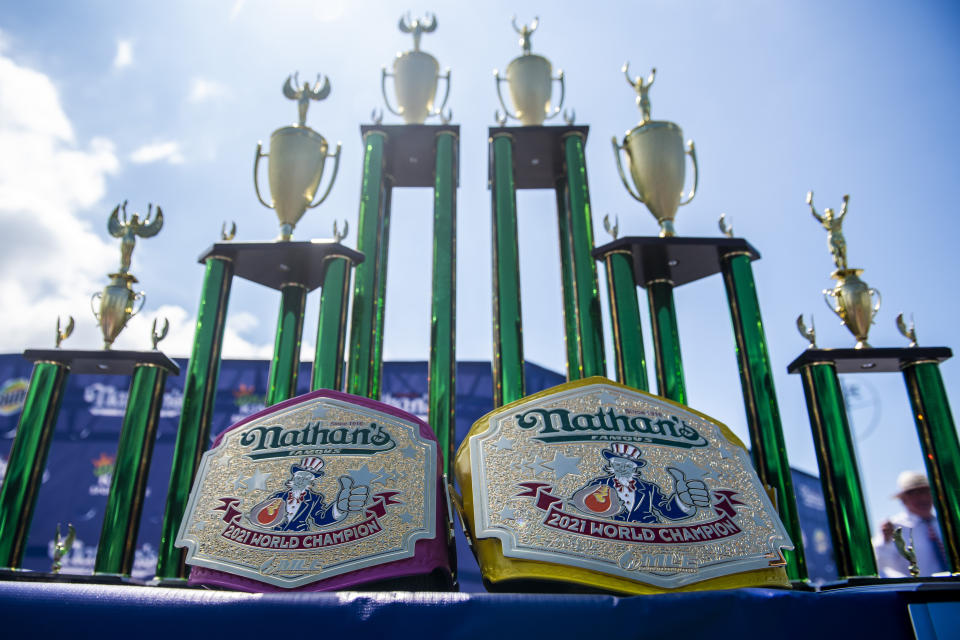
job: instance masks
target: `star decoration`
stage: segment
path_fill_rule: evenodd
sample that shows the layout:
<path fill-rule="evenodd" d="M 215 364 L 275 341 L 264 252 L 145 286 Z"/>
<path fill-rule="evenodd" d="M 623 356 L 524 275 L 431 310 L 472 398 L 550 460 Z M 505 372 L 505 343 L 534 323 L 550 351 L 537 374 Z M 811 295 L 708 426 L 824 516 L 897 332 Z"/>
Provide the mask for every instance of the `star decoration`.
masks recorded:
<path fill-rule="evenodd" d="M 618 400 L 618 396 L 615 395 L 608 390 L 604 389 L 599 393 L 598 398 L 602 406 L 603 405 L 607 405 L 614 404 Z"/>
<path fill-rule="evenodd" d="M 377 477 L 377 473 L 371 472 L 369 469 L 367 463 L 359 469 L 348 471 L 349 475 L 357 485 L 370 485 L 373 480 Z"/>
<path fill-rule="evenodd" d="M 328 408 L 321 404 L 320 404 L 311 408 L 311 416 L 316 419 L 323 419 L 327 417 L 328 412 Z"/>
<path fill-rule="evenodd" d="M 396 470 L 388 471 L 381 469 L 378 473 L 377 478 L 372 482 L 377 483 L 382 485 L 387 486 L 387 481 L 397 482 L 400 478 Z"/>
<path fill-rule="evenodd" d="M 492 444 L 499 449 L 504 450 L 513 450 L 513 440 L 508 439 L 505 435 L 501 435 L 500 439 Z"/>
<path fill-rule="evenodd" d="M 246 481 L 246 490 L 266 490 L 266 481 L 273 473 L 263 473 L 260 468 L 256 468 L 253 476 Z"/>
<path fill-rule="evenodd" d="M 248 481 L 244 479 L 242 474 L 239 474 L 233 482 L 233 488 L 236 492 L 241 486 L 246 490 L 248 489 Z"/>
<path fill-rule="evenodd" d="M 581 457 L 569 457 L 561 453 L 557 452 L 553 460 L 542 465 L 544 467 L 553 471 L 558 481 L 563 479 L 567 475 L 582 475 L 578 467 Z"/>
<path fill-rule="evenodd" d="M 408 445 L 407 447 L 400 449 L 401 455 L 402 453 L 403 458 L 415 458 L 417 450 L 412 445 Z"/>
<path fill-rule="evenodd" d="M 399 515 L 400 520 L 407 525 L 413 521 L 413 517 L 409 512 L 405 512 Z"/>
<path fill-rule="evenodd" d="M 516 520 L 516 510 L 505 505 L 499 514 L 498 514 L 501 519 L 506 520 Z"/>

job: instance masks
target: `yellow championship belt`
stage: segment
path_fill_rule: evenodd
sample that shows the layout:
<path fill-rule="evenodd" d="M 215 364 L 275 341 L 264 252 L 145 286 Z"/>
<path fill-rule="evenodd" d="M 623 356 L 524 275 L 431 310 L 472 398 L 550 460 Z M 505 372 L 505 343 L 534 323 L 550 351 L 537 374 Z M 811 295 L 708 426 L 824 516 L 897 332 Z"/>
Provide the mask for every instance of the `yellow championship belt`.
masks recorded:
<path fill-rule="evenodd" d="M 539 590 L 581 590 L 602 590 L 630 595 L 757 586 L 789 586 L 781 551 L 793 546 L 749 460 L 745 447 L 726 426 L 683 405 L 598 377 L 562 384 L 497 409 L 476 421 L 455 456 L 455 475 L 463 494 L 459 506 L 486 584 L 493 590 L 511 590 L 535 580 Z"/>

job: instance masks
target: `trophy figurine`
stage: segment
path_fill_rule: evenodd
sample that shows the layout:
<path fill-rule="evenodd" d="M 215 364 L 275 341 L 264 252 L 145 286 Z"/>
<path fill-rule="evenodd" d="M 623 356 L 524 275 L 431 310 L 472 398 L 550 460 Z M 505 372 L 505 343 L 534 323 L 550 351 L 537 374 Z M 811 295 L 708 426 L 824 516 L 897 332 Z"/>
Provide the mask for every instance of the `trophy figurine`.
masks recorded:
<path fill-rule="evenodd" d="M 631 79 L 629 72 L 629 63 L 625 63 L 621 70 L 637 95 L 636 102 L 641 112 L 641 121 L 637 126 L 627 132 L 621 144 L 615 136 L 612 141 L 620 177 L 626 189 L 634 199 L 646 205 L 660 225 L 660 237 L 671 237 L 675 235 L 674 220 L 678 208 L 689 203 L 695 197 L 698 180 L 698 167 L 694 143 L 690 140 L 684 150 L 682 129 L 673 122 L 651 120 L 651 108 L 649 92 L 655 78 L 655 68 L 645 80 L 641 75 Z M 685 179 L 685 155 L 690 155 L 693 165 L 693 187 L 685 199 L 683 189 Z M 626 150 L 628 168 L 636 191 L 628 183 L 620 158 L 620 149 Z"/>
<path fill-rule="evenodd" d="M 398 53 L 393 63 L 393 73 L 383 68 L 381 86 L 383 97 L 388 110 L 395 115 L 402 117 L 406 124 L 423 124 L 427 118 L 439 115 L 444 124 L 452 119 L 452 112 L 442 113 L 449 97 L 451 73 L 449 67 L 443 75 L 439 74 L 439 63 L 433 56 L 420 50 L 420 41 L 423 33 L 432 33 L 437 27 L 436 17 L 430 13 L 425 19 L 411 20 L 409 14 L 400 18 L 398 27 L 401 32 L 412 34 L 414 42 L 414 50 Z M 387 77 L 393 77 L 397 104 L 397 109 L 393 108 L 387 95 L 386 84 Z M 446 84 L 444 96 L 439 107 L 435 109 L 435 101 L 439 79 L 446 79 Z"/>
<path fill-rule="evenodd" d="M 65 539 L 61 535 L 61 530 L 59 522 L 56 528 L 56 535 L 53 548 L 53 562 L 51 568 L 51 574 L 59 574 L 62 568 L 62 559 L 71 549 L 76 537 L 76 531 L 73 525 L 68 522 L 68 534 Z"/>
<path fill-rule="evenodd" d="M 552 75 L 552 65 L 547 58 L 531 53 L 531 37 L 538 27 L 539 19 L 535 18 L 530 26 L 524 25 L 518 28 L 515 15 L 512 21 L 513 28 L 519 35 L 523 54 L 510 62 L 506 69 L 506 77 L 501 77 L 498 70 L 494 70 L 498 98 L 505 115 L 501 115 L 497 112 L 496 119 L 502 125 L 508 116 L 527 126 L 538 126 L 559 114 L 564 102 L 565 90 L 563 70 L 559 70 L 556 79 Z M 513 113 L 508 109 L 502 95 L 501 84 L 504 80 L 508 83 L 509 91 L 514 108 Z M 552 84 L 555 80 L 560 83 L 560 98 L 557 107 L 552 107 Z"/>
<path fill-rule="evenodd" d="M 108 221 L 108 231 L 114 237 L 121 238 L 121 266 L 117 273 L 108 274 L 110 281 L 103 291 L 95 293 L 91 299 L 91 308 L 101 328 L 104 341 L 104 349 L 109 350 L 113 342 L 131 318 L 139 312 L 145 301 L 145 292 L 134 292 L 131 285 L 138 282 L 137 278 L 129 273 L 131 258 L 137 237 L 148 238 L 157 235 L 163 226 L 163 216 L 161 208 L 157 207 L 156 215 L 152 216 L 152 204 L 148 204 L 148 214 L 142 220 L 137 212 L 128 217 L 126 209 L 127 200 L 113 210 Z"/>
<path fill-rule="evenodd" d="M 306 125 L 306 115 L 311 100 L 318 101 L 327 97 L 331 91 L 328 77 L 321 83 L 319 73 L 313 86 L 306 82 L 300 87 L 298 73 L 288 77 L 283 87 L 283 95 L 297 102 L 299 119 L 297 124 L 279 128 L 271 134 L 269 153 L 262 153 L 262 143 L 258 143 L 255 156 L 254 171 L 254 185 L 258 199 L 265 207 L 274 209 L 280 221 L 280 241 L 289 241 L 295 226 L 308 208 L 319 206 L 328 196 L 336 179 L 339 163 L 341 146 L 338 142 L 335 154 L 328 154 L 329 144 L 324 137 Z M 258 168 L 261 157 L 268 157 L 268 177 L 272 199 L 270 205 L 262 198 L 258 183 Z M 322 177 L 325 161 L 329 157 L 334 158 L 333 172 L 329 183 L 321 198 L 313 203 Z"/>
<path fill-rule="evenodd" d="M 879 291 L 870 287 L 859 278 L 864 269 L 848 268 L 845 240 L 842 233 L 842 223 L 847 211 L 849 196 L 845 194 L 839 215 L 830 208 L 825 209 L 822 215 L 817 212 L 813 203 L 813 191 L 807 193 L 806 201 L 814 218 L 828 231 L 828 244 L 836 269 L 830 276 L 838 282 L 833 289 L 823 289 L 824 301 L 856 338 L 856 349 L 870 348 L 867 339 L 868 333 L 881 304 L 881 296 Z M 876 295 L 876 302 L 872 301 Z"/>

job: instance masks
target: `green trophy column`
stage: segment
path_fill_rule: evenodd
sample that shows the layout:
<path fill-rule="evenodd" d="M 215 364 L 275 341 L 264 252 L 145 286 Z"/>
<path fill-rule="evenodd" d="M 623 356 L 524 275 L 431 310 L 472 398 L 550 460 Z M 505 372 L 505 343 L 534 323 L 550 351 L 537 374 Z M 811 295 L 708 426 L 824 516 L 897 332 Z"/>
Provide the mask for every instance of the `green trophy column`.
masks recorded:
<path fill-rule="evenodd" d="M 57 420 L 69 369 L 65 364 L 47 361 L 37 361 L 34 368 L 0 490 L 0 568 L 20 568 L 39 489 L 52 437 Z"/>
<path fill-rule="evenodd" d="M 156 574 L 161 579 L 185 579 L 187 575 L 183 549 L 174 548 L 174 544 L 199 463 L 208 443 L 220 367 L 220 360 L 226 315 L 233 275 L 233 262 L 226 257 L 213 256 L 207 259 L 193 348 L 185 378 L 182 409 L 177 434 L 161 536 Z"/>
<path fill-rule="evenodd" d="M 609 306 L 612 326 L 617 380 L 623 384 L 642 391 L 649 391 L 649 386 L 637 292 L 637 286 L 631 264 L 631 252 L 621 253 L 614 252 L 607 254 L 604 258 L 607 277 Z"/>
<path fill-rule="evenodd" d="M 775 490 L 777 509 L 795 547 L 794 551 L 784 551 L 790 580 L 806 580 L 807 575 L 801 530 L 769 356 L 749 253 L 740 252 L 722 256 L 721 265 L 736 341 L 737 357 L 750 436 L 752 458 L 761 482 Z"/>
<path fill-rule="evenodd" d="M 355 269 L 353 305 L 350 336 L 351 341 L 348 372 L 347 391 L 353 394 L 378 399 L 379 389 L 374 396 L 374 381 L 379 379 L 379 366 L 375 361 L 380 350 L 375 345 L 382 343 L 377 333 L 377 312 L 382 306 L 381 295 L 380 272 L 386 270 L 386 265 L 379 264 L 381 255 L 380 242 L 383 235 L 384 211 L 387 193 L 384 183 L 384 149 L 386 134 L 381 131 L 370 131 L 365 135 L 364 142 L 365 149 L 358 224 L 359 228 L 357 249 L 368 258 Z"/>
<path fill-rule="evenodd" d="M 456 213 L 457 137 L 451 132 L 442 132 L 436 137 L 436 152 L 434 202 L 431 330 L 431 346 L 429 368 L 429 422 L 437 437 L 444 461 L 444 474 L 448 473 L 455 446 L 455 381 L 456 367 L 455 344 L 456 290 Z"/>
<path fill-rule="evenodd" d="M 296 395 L 297 380 L 299 365 L 299 356 L 302 334 L 306 296 L 306 287 L 298 283 L 286 283 L 281 288 L 281 302 L 277 326 L 274 352 L 269 375 L 266 405 L 269 406 L 290 398 Z"/>
<path fill-rule="evenodd" d="M 960 445 L 937 361 L 921 361 L 904 364 L 903 373 L 933 494 L 945 549 L 951 572 L 960 572 Z"/>
<path fill-rule="evenodd" d="M 804 364 L 800 370 L 816 451 L 821 482 L 825 498 L 838 574 L 842 577 L 877 576 L 877 570 L 858 471 L 854 446 L 848 423 L 836 368 L 832 362 Z"/>
<path fill-rule="evenodd" d="M 385 306 L 389 240 L 389 231 L 392 194 L 392 180 L 387 175 L 384 179 L 382 198 L 383 205 L 381 215 L 380 230 L 378 238 L 378 248 L 376 256 L 376 292 L 374 316 L 374 329 L 370 337 L 371 343 L 369 389 L 367 396 L 373 399 L 380 399 L 382 384 L 383 354 L 383 334 L 385 322 Z"/>
<path fill-rule="evenodd" d="M 148 475 L 167 375 L 167 369 L 153 365 L 139 364 L 134 370 L 117 451 L 116 461 L 94 567 L 95 573 L 129 576 L 133 567 L 137 537 Z"/>
<path fill-rule="evenodd" d="M 328 260 L 321 293 L 315 356 L 312 373 L 311 390 L 323 389 L 341 391 L 343 382 L 343 367 L 346 327 L 346 313 L 349 294 L 349 280 L 350 260 L 343 257 L 333 257 Z"/>
<path fill-rule="evenodd" d="M 568 380 L 574 380 L 606 373 L 599 291 L 595 262 L 591 254 L 593 248 L 592 221 L 584 153 L 584 133 L 574 131 L 563 138 L 564 177 L 558 184 L 558 212 L 560 220 L 561 263 L 568 364 Z"/>
<path fill-rule="evenodd" d="M 498 407 L 522 398 L 525 394 L 524 385 L 522 328 L 516 198 L 514 176 L 513 141 L 509 134 L 499 134 L 492 139 L 493 167 L 492 202 L 493 207 L 492 226 L 493 272 L 493 356 L 494 406 Z"/>
<path fill-rule="evenodd" d="M 664 279 L 657 279 L 646 283 L 653 335 L 658 395 L 682 404 L 687 404 L 676 314 L 673 295 L 674 282 Z"/>

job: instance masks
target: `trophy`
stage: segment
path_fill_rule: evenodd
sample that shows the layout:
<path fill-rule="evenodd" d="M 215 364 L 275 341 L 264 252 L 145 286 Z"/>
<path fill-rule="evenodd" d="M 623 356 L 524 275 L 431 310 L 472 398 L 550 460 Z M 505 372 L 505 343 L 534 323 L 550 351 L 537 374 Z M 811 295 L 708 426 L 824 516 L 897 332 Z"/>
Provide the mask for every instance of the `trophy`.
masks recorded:
<path fill-rule="evenodd" d="M 856 349 L 870 348 L 867 339 L 868 333 L 881 304 L 880 291 L 870 287 L 858 277 L 864 270 L 848 268 L 845 242 L 842 232 L 842 223 L 847 211 L 849 196 L 845 194 L 839 214 L 827 207 L 822 215 L 817 212 L 813 203 L 813 191 L 807 193 L 807 202 L 815 219 L 828 231 L 828 245 L 836 267 L 830 277 L 838 281 L 834 289 L 825 289 L 823 293 L 826 304 L 834 312 L 857 339 Z M 876 304 L 872 299 L 876 295 Z"/>
<path fill-rule="evenodd" d="M 555 117 L 561 110 L 564 100 L 565 91 L 563 70 L 559 70 L 556 78 L 552 77 L 552 65 L 547 58 L 531 53 L 531 37 L 538 27 L 539 19 L 535 18 L 530 26 L 524 25 L 518 28 L 515 15 L 512 21 L 513 28 L 519 35 L 523 54 L 510 62 L 507 67 L 505 78 L 501 77 L 498 70 L 494 70 L 498 97 L 505 115 L 496 114 L 497 121 L 502 125 L 508 116 L 527 126 L 541 126 L 544 121 Z M 507 107 L 501 92 L 501 84 L 505 80 L 508 84 L 510 95 L 514 108 L 513 114 Z M 553 81 L 560 82 L 560 96 L 559 103 L 554 109 L 551 102 Z"/>
<path fill-rule="evenodd" d="M 328 154 L 329 142 L 321 135 L 306 125 L 306 113 L 311 100 L 319 101 L 327 97 L 331 91 L 328 77 L 321 83 L 319 73 L 313 88 L 306 81 L 300 88 L 298 73 L 288 77 L 283 87 L 283 95 L 298 102 L 299 124 L 279 128 L 271 134 L 271 148 L 269 154 L 262 152 L 262 143 L 258 143 L 255 156 L 254 171 L 254 184 L 257 197 L 264 206 L 275 210 L 280 221 L 280 241 L 289 241 L 295 226 L 307 209 L 319 206 L 328 196 L 336 179 L 339 163 L 341 146 L 338 142 L 335 154 Z M 258 168 L 261 157 L 269 157 L 268 176 L 272 199 L 270 205 L 262 198 L 258 183 Z M 333 174 L 320 200 L 313 202 L 322 177 L 325 161 L 329 157 L 334 158 Z"/>
<path fill-rule="evenodd" d="M 443 75 L 439 75 L 439 63 L 433 56 L 420 50 L 420 40 L 423 33 L 432 33 L 437 27 L 436 17 L 429 13 L 427 18 L 411 21 L 409 14 L 400 18 L 398 27 L 401 32 L 413 34 L 414 50 L 398 53 L 394 61 L 392 74 L 382 67 L 381 88 L 385 104 L 390 112 L 403 118 L 406 124 L 423 124 L 427 118 L 438 115 L 445 124 L 451 120 L 453 112 L 442 113 L 449 96 L 451 75 L 449 67 Z M 393 109 L 387 96 L 386 85 L 387 77 L 393 77 L 398 108 Z M 446 79 L 446 89 L 439 108 L 434 108 L 439 79 Z"/>
<path fill-rule="evenodd" d="M 684 151 L 682 129 L 673 122 L 650 120 L 649 91 L 654 81 L 656 69 L 652 69 L 650 74 L 645 80 L 641 75 L 631 80 L 628 62 L 621 67 L 628 83 L 637 93 L 636 102 L 642 113 L 641 123 L 627 132 L 621 145 L 615 136 L 612 141 L 620 177 L 625 187 L 633 198 L 646 205 L 660 225 L 660 237 L 671 237 L 675 235 L 673 223 L 678 207 L 688 204 L 695 196 L 698 179 L 698 168 L 694 142 L 689 140 Z M 683 188 L 685 179 L 685 154 L 692 158 L 694 172 L 692 189 L 684 200 Z M 620 158 L 620 149 L 626 150 L 629 171 L 636 189 L 632 189 L 626 178 Z"/>
<path fill-rule="evenodd" d="M 132 253 L 135 246 L 137 236 L 144 238 L 155 236 L 163 227 L 163 216 L 161 208 L 157 207 L 156 216 L 152 216 L 152 204 L 148 204 L 148 214 L 142 221 L 136 212 L 128 218 L 126 210 L 127 200 L 113 210 L 108 221 L 108 230 L 113 237 L 121 238 L 121 267 L 117 273 L 109 274 L 110 281 L 103 291 L 95 293 L 91 299 L 91 308 L 101 328 L 104 340 L 104 349 L 108 350 L 128 321 L 142 309 L 145 298 L 144 292 L 134 292 L 130 284 L 139 282 L 129 271 Z M 134 308 L 138 300 L 140 305 Z"/>

